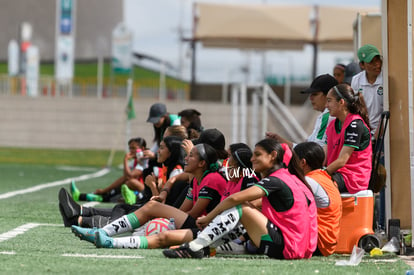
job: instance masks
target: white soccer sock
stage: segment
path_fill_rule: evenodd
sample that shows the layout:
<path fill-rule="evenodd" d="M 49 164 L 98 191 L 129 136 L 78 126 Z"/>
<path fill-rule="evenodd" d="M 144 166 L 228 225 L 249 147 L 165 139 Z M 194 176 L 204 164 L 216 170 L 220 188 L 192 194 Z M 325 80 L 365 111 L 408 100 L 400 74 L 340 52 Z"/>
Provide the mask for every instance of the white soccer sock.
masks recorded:
<path fill-rule="evenodd" d="M 238 224 L 235 228 L 225 235 L 224 235 L 219 239 L 213 243 L 210 244 L 210 247 L 217 247 L 226 243 L 233 241 L 239 244 L 241 244 L 239 237 L 243 235 L 246 231 L 243 226 L 242 224 L 238 223 Z"/>
<path fill-rule="evenodd" d="M 116 248 L 128 248 L 133 249 L 131 248 L 137 249 L 135 248 L 140 248 L 141 241 L 141 237 L 139 236 L 131 236 L 127 237 L 113 238 L 113 247 Z"/>
<path fill-rule="evenodd" d="M 206 247 L 215 242 L 222 237 L 226 235 L 234 228 L 235 228 L 239 221 L 241 216 L 241 208 L 233 207 L 223 212 L 219 215 L 215 217 L 211 223 L 204 229 L 199 234 L 196 239 L 190 242 L 189 246 L 192 251 L 197 251 L 205 247 Z"/>
<path fill-rule="evenodd" d="M 129 220 L 126 215 L 125 215 L 120 218 L 106 225 L 102 228 L 107 234 L 109 236 L 111 236 L 127 232 L 132 231 L 133 229 Z"/>

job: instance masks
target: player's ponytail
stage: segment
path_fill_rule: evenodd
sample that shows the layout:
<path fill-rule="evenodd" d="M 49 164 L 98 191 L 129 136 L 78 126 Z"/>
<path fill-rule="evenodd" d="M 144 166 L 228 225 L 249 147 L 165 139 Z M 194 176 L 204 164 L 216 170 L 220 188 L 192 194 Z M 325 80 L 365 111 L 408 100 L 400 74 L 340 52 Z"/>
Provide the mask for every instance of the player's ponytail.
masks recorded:
<path fill-rule="evenodd" d="M 360 115 L 368 127 L 371 128 L 370 126 L 367 108 L 362 94 L 359 92 L 354 92 L 350 85 L 346 84 L 340 84 L 333 87 L 334 92 L 333 94 L 337 100 L 344 99 L 347 108 L 350 113 Z"/>

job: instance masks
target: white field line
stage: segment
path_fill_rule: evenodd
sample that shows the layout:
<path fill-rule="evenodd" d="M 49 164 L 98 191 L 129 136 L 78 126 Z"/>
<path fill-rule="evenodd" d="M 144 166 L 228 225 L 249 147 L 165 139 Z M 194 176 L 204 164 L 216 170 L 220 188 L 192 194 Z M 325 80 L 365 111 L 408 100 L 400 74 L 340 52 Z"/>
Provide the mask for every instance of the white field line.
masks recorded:
<path fill-rule="evenodd" d="M 16 196 L 17 195 L 25 194 L 34 192 L 47 188 L 61 185 L 68 184 L 73 180 L 78 181 L 82 181 L 103 176 L 110 172 L 109 168 L 105 168 L 103 169 L 91 174 L 87 174 L 72 178 L 68 178 L 66 179 L 48 183 L 38 185 L 28 188 L 10 192 L 2 194 L 0 194 L 0 199 L 5 199 Z"/>
<path fill-rule="evenodd" d="M 375 259 L 371 260 L 364 260 L 361 262 L 375 262 L 382 263 L 380 262 L 387 263 L 393 263 L 398 261 L 398 259 Z"/>
<path fill-rule="evenodd" d="M 40 226 L 63 226 L 60 224 L 50 224 L 32 223 L 28 223 L 21 226 L 15 228 L 7 232 L 0 234 L 0 242 L 2 242 L 8 240 L 17 236 L 21 234 L 23 234 L 27 231 L 33 228 Z"/>
<path fill-rule="evenodd" d="M 0 251 L 0 254 L 3 255 L 14 255 L 17 253 L 13 251 Z"/>
<path fill-rule="evenodd" d="M 59 170 L 70 171 L 80 171 L 91 172 L 96 171 L 96 168 L 81 167 L 73 166 L 60 165 L 55 167 Z"/>
<path fill-rule="evenodd" d="M 141 256 L 136 256 L 118 255 L 106 255 L 88 254 L 62 254 L 62 256 L 66 257 L 70 257 L 89 258 L 98 258 L 117 259 L 142 259 L 145 257 Z"/>

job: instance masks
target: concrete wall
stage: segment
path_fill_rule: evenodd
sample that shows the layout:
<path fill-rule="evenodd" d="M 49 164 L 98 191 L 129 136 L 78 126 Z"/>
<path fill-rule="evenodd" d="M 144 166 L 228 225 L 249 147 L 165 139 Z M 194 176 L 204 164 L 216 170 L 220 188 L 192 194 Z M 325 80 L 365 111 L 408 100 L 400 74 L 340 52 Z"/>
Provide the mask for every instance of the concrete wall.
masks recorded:
<path fill-rule="evenodd" d="M 16 96 L 0 96 L 0 146 L 5 147 L 89 149 L 108 149 L 113 148 L 122 149 L 126 148 L 126 126 L 125 113 L 126 101 L 120 98 L 100 99 L 81 97 L 72 98 L 62 97 L 41 97 L 35 98 Z M 192 101 L 166 102 L 169 112 L 176 113 L 187 108 L 197 108 L 201 113 L 202 124 L 206 128 L 218 128 L 226 136 L 227 146 L 231 141 L 231 105 L 211 102 Z M 146 139 L 148 144 L 152 144 L 153 132 L 152 124 L 146 123 L 149 107 L 156 101 L 150 100 L 135 100 L 134 104 L 137 118 L 131 121 L 131 136 L 140 136 Z M 314 123 L 315 112 L 306 108 L 297 107 L 292 109 L 299 118 L 299 120 L 309 133 Z M 279 127 L 283 121 L 269 126 L 270 131 L 279 131 L 283 136 L 285 132 Z"/>
<path fill-rule="evenodd" d="M 121 149 L 125 148 L 126 140 L 126 128 L 125 111 L 126 103 L 124 99 L 105 99 L 99 100 L 85 97 L 67 98 L 47 98 L 43 97 L 37 98 L 5 96 L 0 98 L 0 146 L 52 148 L 99 148 L 108 149 L 114 147 Z M 166 103 L 171 113 L 176 113 L 186 108 L 193 107 L 197 108 L 202 114 L 203 121 L 206 128 L 217 127 L 230 139 L 230 129 L 228 125 L 231 111 L 230 107 L 215 103 L 205 103 L 197 102 L 189 104 L 189 102 Z M 131 120 L 131 136 L 143 136 L 150 145 L 154 134 L 152 124 L 146 123 L 149 107 L 155 102 L 141 100 L 134 102 L 137 119 Z"/>

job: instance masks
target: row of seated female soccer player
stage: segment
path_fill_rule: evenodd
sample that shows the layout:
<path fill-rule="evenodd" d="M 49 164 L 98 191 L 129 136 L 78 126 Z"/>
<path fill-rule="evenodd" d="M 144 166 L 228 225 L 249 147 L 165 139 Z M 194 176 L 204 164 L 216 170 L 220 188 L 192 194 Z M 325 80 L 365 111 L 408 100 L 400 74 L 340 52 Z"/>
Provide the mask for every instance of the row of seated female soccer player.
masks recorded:
<path fill-rule="evenodd" d="M 171 126 L 166 130 L 164 138 L 158 150 L 158 160 L 163 163 L 157 179 L 153 175 L 147 176 L 145 183 L 152 186 L 149 190 L 150 195 L 146 195 L 148 201 L 152 195 L 158 195 L 161 191 L 161 196 L 166 194 L 163 190 L 167 180 L 174 177 L 174 185 L 168 188 L 169 196 L 161 200 L 167 204 L 176 207 L 180 207 L 185 197 L 189 185 L 188 178 L 188 174 L 175 177 L 183 172 L 184 160 L 184 151 L 189 152 L 193 146 L 193 142 L 204 142 L 213 146 L 222 162 L 228 155 L 227 151 L 224 149 L 225 143 L 224 135 L 216 129 L 208 129 L 204 131 L 198 140 L 182 140 L 182 135 L 178 136 L 173 136 L 177 131 L 170 131 L 172 127 L 179 127 L 177 126 Z M 102 227 L 111 221 L 120 217 L 125 214 L 133 212 L 141 207 L 146 201 L 144 200 L 139 203 L 130 205 L 128 204 L 118 204 L 111 209 L 87 207 L 81 206 L 75 202 L 73 200 L 66 190 L 62 189 L 59 194 L 59 206 L 65 226 L 78 225 L 85 227 Z M 125 157 L 125 161 L 133 153 L 127 153 Z"/>
<path fill-rule="evenodd" d="M 194 216 L 154 201 L 150 202 L 134 213 L 124 216 L 101 229 L 87 229 L 73 226 L 73 232 L 81 238 L 96 243 L 97 247 L 157 248 L 187 242 L 196 237 L 195 233 L 199 230 L 197 226 L 207 226 L 194 241 L 175 250 L 169 250 L 165 251 L 165 256 L 178 255 L 186 257 L 202 257 L 204 253 L 202 248 L 219 243 L 223 241 L 237 237 L 246 232 L 251 240 L 259 249 L 259 253 L 266 253 L 269 257 L 290 259 L 303 258 L 308 258 L 316 251 L 318 241 L 323 242 L 332 241 L 318 237 L 317 218 L 315 200 L 310 187 L 303 176 L 303 171 L 294 153 L 289 169 L 284 168 L 283 161 L 285 150 L 276 140 L 264 139 L 257 144 L 251 158 L 252 164 L 252 170 L 262 175 L 263 179 L 249 188 L 232 194 L 212 209 L 204 208 L 209 213 L 201 219 L 199 212 L 197 221 Z M 175 218 L 176 227 L 183 230 L 166 231 L 154 236 L 141 236 L 121 238 L 111 238 L 117 234 L 124 233 L 138 227 L 150 219 L 161 216 Z M 185 169 L 188 173 L 193 166 L 207 165 L 206 161 L 209 149 L 207 145 L 195 145 L 187 159 L 188 165 Z M 236 157 L 241 155 L 236 151 L 228 161 L 232 168 L 242 167 L 247 168 Z M 317 146 L 322 160 L 318 169 L 317 178 L 324 176 L 329 179 L 328 175 L 321 170 L 323 159 L 323 150 L 316 144 L 310 143 Z M 192 193 L 193 199 L 198 198 L 194 206 L 207 198 L 203 193 L 202 187 L 198 192 Z M 249 203 L 245 203 L 256 199 L 262 199 L 262 206 L 260 211 Z M 203 170 L 197 172 L 193 170 L 195 179 L 203 181 L 202 176 Z M 336 241 L 326 245 L 333 248 Z M 321 245 L 323 251 L 329 254 L 329 249 L 325 251 Z M 197 188 L 197 183 L 193 188 Z"/>

